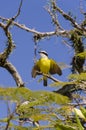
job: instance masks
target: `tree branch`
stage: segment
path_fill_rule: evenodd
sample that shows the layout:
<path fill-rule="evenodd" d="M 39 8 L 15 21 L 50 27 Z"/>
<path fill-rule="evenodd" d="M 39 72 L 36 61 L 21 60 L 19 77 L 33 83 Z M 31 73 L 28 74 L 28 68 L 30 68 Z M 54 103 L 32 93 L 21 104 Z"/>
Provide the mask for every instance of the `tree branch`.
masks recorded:
<path fill-rule="evenodd" d="M 41 72 L 37 71 L 35 72 L 39 75 L 42 75 L 54 81 L 55 82 L 63 82 L 59 80 L 48 74 L 45 74 Z"/>
<path fill-rule="evenodd" d="M 70 98 L 71 94 L 70 94 L 72 89 L 74 88 L 76 84 L 71 84 L 71 81 L 70 84 L 67 84 L 63 86 L 63 87 L 58 90 L 54 91 L 55 93 L 59 93 L 63 95 L 69 96 Z"/>
<path fill-rule="evenodd" d="M 32 29 L 27 27 L 23 24 L 21 24 L 17 22 L 13 21 L 13 25 L 14 25 L 28 32 L 30 32 L 34 34 L 35 36 L 35 33 L 38 38 L 39 39 L 43 38 L 57 35 L 58 36 L 66 37 L 70 37 L 69 32 L 70 31 L 63 30 L 59 30 L 48 32 L 41 32 L 34 29 Z M 6 18 L 0 16 L 0 19 L 7 21 L 10 19 Z"/>
<path fill-rule="evenodd" d="M 15 46 L 13 42 L 11 32 L 10 34 L 9 28 L 12 24 L 15 19 L 19 16 L 22 4 L 23 0 L 21 0 L 17 14 L 13 17 L 9 19 L 5 20 L 6 19 L 2 19 L 7 22 L 4 24 L 1 22 L 0 21 L 0 26 L 4 31 L 8 41 L 6 42 L 8 43 L 6 49 L 1 53 L 0 54 L 0 66 L 8 70 L 8 71 L 13 77 L 18 87 L 24 87 L 24 84 L 19 74 L 16 69 L 11 63 L 7 61 L 7 57 L 8 58 L 10 54 L 13 50 Z"/>
<path fill-rule="evenodd" d="M 53 9 L 57 10 L 65 19 L 70 21 L 73 25 L 74 27 L 82 31 L 85 31 L 86 33 L 86 29 L 81 27 L 70 15 L 66 14 L 63 10 L 56 6 L 56 4 L 53 0 L 52 5 L 53 5 Z"/>
<path fill-rule="evenodd" d="M 10 122 L 14 116 L 14 112 L 10 114 L 8 118 L 7 123 L 5 130 L 8 130 L 9 128 Z"/>
<path fill-rule="evenodd" d="M 6 61 L 5 62 L 1 67 L 6 68 L 4 69 L 9 70 L 7 71 L 11 74 L 15 81 L 18 87 L 24 87 L 24 83 L 21 78 L 17 70 L 16 69 L 10 62 Z"/>
<path fill-rule="evenodd" d="M 7 24 L 0 23 L 0 27 L 3 29 L 8 40 L 7 43 L 8 43 L 6 49 L 0 54 L 0 58 L 3 59 L 3 62 L 8 58 L 10 54 L 13 50 L 15 46 L 13 43 L 12 38 L 12 36 L 9 30 L 9 25 L 10 27 L 12 20 L 11 22 L 11 18 Z M 1 59 L 0 61 L 2 61 Z"/>
<path fill-rule="evenodd" d="M 13 43 L 11 34 L 8 29 L 9 29 L 10 24 L 13 24 L 11 22 L 13 21 L 9 22 L 5 25 L 5 24 L 0 23 L 0 28 L 1 26 L 4 31 L 6 35 L 8 40 L 8 44 L 5 50 L 1 53 L 0 54 L 0 66 L 8 70 L 9 73 L 10 71 L 10 73 L 13 77 L 18 87 L 24 86 L 24 84 L 19 74 L 16 69 L 11 63 L 7 61 L 7 59 L 12 51 L 13 51 L 13 49 L 15 46 Z"/>
<path fill-rule="evenodd" d="M 24 0 L 21 0 L 18 11 L 17 10 L 17 14 L 13 17 L 14 21 L 20 14 L 23 1 Z"/>
<path fill-rule="evenodd" d="M 13 112 L 10 112 L 9 116 L 8 114 L 7 123 L 5 129 L 5 130 L 9 130 L 9 126 L 11 121 L 14 117 L 14 115 L 15 115 L 17 110 L 19 106 L 18 106 L 14 108 Z"/>
<path fill-rule="evenodd" d="M 57 17 L 56 11 L 53 9 L 52 10 L 50 6 L 45 8 L 51 17 L 52 18 L 52 22 L 56 25 L 56 29 L 58 29 L 63 30 L 63 29 L 60 24 Z"/>
<path fill-rule="evenodd" d="M 80 0 L 80 11 L 85 17 L 86 15 L 86 13 L 83 8 L 82 1 L 83 0 Z"/>

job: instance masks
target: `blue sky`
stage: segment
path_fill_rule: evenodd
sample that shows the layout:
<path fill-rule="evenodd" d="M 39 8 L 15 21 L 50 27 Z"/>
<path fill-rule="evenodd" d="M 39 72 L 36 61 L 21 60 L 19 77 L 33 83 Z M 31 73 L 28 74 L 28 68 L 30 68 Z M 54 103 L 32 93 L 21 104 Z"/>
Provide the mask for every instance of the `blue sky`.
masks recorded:
<path fill-rule="evenodd" d="M 13 38 L 13 40 L 16 45 L 16 47 L 10 56 L 8 60 L 12 62 L 17 69 L 21 76 L 27 87 L 33 90 L 46 89 L 50 90 L 51 89 L 50 87 L 46 88 L 43 87 L 42 83 L 38 83 L 37 81 L 37 77 L 34 81 L 31 77 L 31 71 L 33 64 L 34 53 L 34 49 L 33 34 L 27 32 L 16 27 L 13 27 L 11 30 Z M 28 27 L 43 32 L 49 31 L 53 31 L 55 27 L 52 24 L 51 18 L 48 13 L 45 9 L 46 4 L 47 6 L 48 0 L 43 1 L 39 0 L 33 1 L 35 0 L 29 0 L 31 1 L 25 0 L 24 1 L 22 7 L 20 16 L 16 19 L 16 21 L 22 24 L 24 24 Z M 38 43 L 38 50 L 40 49 L 45 50 L 49 53 L 49 57 L 52 58 L 53 58 L 58 62 L 63 62 L 67 64 L 70 64 L 72 55 L 73 54 L 73 50 L 64 45 L 62 41 L 63 41 L 63 39 L 58 37 L 53 37 L 49 39 L 44 39 L 39 42 Z M 1 0 L 0 7 L 0 16 L 10 18 L 15 15 L 19 6 L 20 0 L 11 0 L 7 1 L 5 0 Z M 79 11 L 80 5 L 80 0 L 71 1 L 67 0 L 65 2 L 62 0 L 58 0 L 57 3 L 60 8 L 61 8 L 66 12 L 72 11 L 73 16 L 77 16 L 77 21 L 80 22 L 83 17 L 80 14 L 80 9 Z M 1 68 L 0 67 L 0 72 L 2 75 L 1 74 L 0 82 L 1 86 L 5 87 L 12 86 L 16 86 L 16 85 L 12 77 L 11 76 L 5 69 Z M 0 51 L 3 51 L 4 47 L 5 49 L 6 41 L 6 37 L 4 37 L 4 33 L 1 29 L 0 31 Z M 69 30 L 71 28 L 71 24 L 67 21 L 66 21 L 60 16 L 59 15 L 59 20 L 61 24 L 64 28 Z M 70 70 L 65 70 L 67 69 L 63 70 L 63 74 L 60 78 L 60 76 L 55 76 L 59 79 L 64 81 L 67 80 L 67 76 L 70 72 Z"/>
<path fill-rule="evenodd" d="M 16 45 L 16 50 L 15 48 L 13 52 L 10 56 L 8 60 L 12 62 L 19 72 L 21 76 L 27 87 L 33 90 L 46 89 L 50 90 L 49 86 L 48 88 L 44 88 L 42 85 L 42 83 L 38 83 L 37 81 L 37 77 L 34 81 L 31 77 L 31 71 L 33 64 L 34 53 L 34 49 L 33 34 L 27 32 L 16 27 L 13 27 L 11 30 L 13 38 L 13 40 Z M 31 1 L 24 0 L 22 7 L 20 16 L 18 17 L 16 21 L 20 22 L 18 23 L 24 24 L 28 27 L 33 29 L 33 28 L 39 31 L 44 32 L 48 31 L 52 31 L 54 30 L 54 26 L 52 24 L 51 18 L 48 13 L 45 9 L 46 3 L 47 5 L 47 0 L 43 1 L 39 0 L 33 1 L 35 0 L 29 0 Z M 67 64 L 70 64 L 71 60 L 71 55 L 73 52 L 72 50 L 64 45 L 61 38 L 53 37 L 52 38 L 43 40 L 38 43 L 38 49 L 46 50 L 49 54 L 49 57 L 53 58 L 58 62 L 63 62 Z M 19 4 L 20 0 L 13 1 L 11 0 L 7 1 L 5 0 L 1 0 L 0 7 L 0 14 L 1 16 L 9 18 L 15 15 L 19 6 Z M 58 6 L 62 8 L 65 12 L 69 12 L 71 10 L 73 13 L 73 15 L 80 16 L 79 13 L 79 4 L 80 4 L 79 0 L 73 1 L 66 0 L 65 2 L 62 0 L 58 0 Z M 2 68 L 0 68 L 0 72 L 2 75 L 0 80 L 0 84 L 5 87 L 12 86 L 16 86 L 15 82 L 6 70 Z M 0 31 L 1 38 L 0 49 L 2 52 L 4 48 L 6 43 L 6 39 L 4 36 L 4 32 Z M 70 29 L 71 26 L 70 25 L 68 21 L 65 22 L 64 17 L 63 19 L 60 15 L 59 19 L 60 18 L 59 20 L 64 28 Z M 67 70 L 63 70 L 63 74 L 61 77 L 57 76 L 58 79 L 63 80 L 67 80 L 67 76 L 69 73 L 69 71 Z"/>
<path fill-rule="evenodd" d="M 38 83 L 38 81 L 39 77 L 35 79 L 32 79 L 31 75 L 31 71 L 33 64 L 34 53 L 34 49 L 33 34 L 27 32 L 16 27 L 13 27 L 11 30 L 13 38 L 13 40 L 16 45 L 16 47 L 10 56 L 8 60 L 13 63 L 15 67 L 16 67 L 22 78 L 25 83 L 26 87 L 27 87 L 32 90 L 48 90 L 50 91 L 56 89 L 54 88 L 49 87 L 45 88 L 42 84 L 43 83 Z M 51 18 L 48 13 L 44 8 L 47 3 L 47 0 L 24 0 L 22 7 L 20 16 L 18 17 L 16 21 L 22 24 L 24 24 L 28 27 L 33 29 L 33 28 L 39 31 L 44 32 L 48 31 L 52 31 L 54 30 L 54 26 L 52 24 Z M 73 50 L 64 45 L 62 41 L 62 38 L 56 37 L 51 37 L 53 38 L 41 40 L 38 44 L 38 49 L 46 50 L 49 54 L 49 58 L 50 57 L 54 59 L 58 62 L 64 62 L 64 63 L 69 65 L 70 64 L 73 52 Z M 5 18 L 10 18 L 15 15 L 19 6 L 19 4 L 20 0 L 0 0 L 0 16 L 7 17 Z M 58 0 L 58 6 L 64 10 L 66 12 L 73 11 L 73 15 L 77 16 L 77 19 L 79 23 L 82 18 L 79 11 L 79 4 L 80 4 L 79 0 Z M 0 69 L 0 75 L 1 73 L 0 80 L 0 85 L 4 87 L 12 87 L 16 86 L 16 85 L 12 77 L 11 76 L 5 69 L 1 68 Z M 0 51 L 3 51 L 4 47 L 5 49 L 6 41 L 6 37 L 4 37 L 4 33 L 1 29 L 0 31 Z M 65 81 L 67 80 L 67 77 L 70 72 L 70 69 L 65 69 L 64 71 L 63 69 L 63 74 L 61 77 L 57 75 L 56 78 L 60 80 Z M 63 27 L 69 29 L 71 28 L 71 26 L 67 20 L 65 23 L 64 17 L 63 19 L 60 15 L 60 21 Z"/>

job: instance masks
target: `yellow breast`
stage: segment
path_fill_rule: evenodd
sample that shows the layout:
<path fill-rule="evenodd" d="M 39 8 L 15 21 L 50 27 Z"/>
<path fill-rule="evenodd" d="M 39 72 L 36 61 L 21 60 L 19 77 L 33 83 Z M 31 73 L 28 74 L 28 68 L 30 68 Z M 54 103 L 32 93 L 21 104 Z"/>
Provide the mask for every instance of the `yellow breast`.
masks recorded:
<path fill-rule="evenodd" d="M 50 69 L 50 60 L 47 58 L 41 58 L 40 61 L 40 71 L 43 73 L 48 74 Z"/>

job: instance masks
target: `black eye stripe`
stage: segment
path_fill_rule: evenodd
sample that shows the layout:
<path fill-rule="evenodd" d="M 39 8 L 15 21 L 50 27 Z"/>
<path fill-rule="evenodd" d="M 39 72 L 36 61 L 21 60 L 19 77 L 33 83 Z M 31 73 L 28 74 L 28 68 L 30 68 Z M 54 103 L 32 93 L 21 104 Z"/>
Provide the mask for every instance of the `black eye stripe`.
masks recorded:
<path fill-rule="evenodd" d="M 47 56 L 49 55 L 45 52 L 41 52 L 44 54 Z"/>
<path fill-rule="evenodd" d="M 43 51 L 39 51 L 38 53 L 42 53 L 46 55 L 47 56 L 48 56 L 47 52 Z"/>

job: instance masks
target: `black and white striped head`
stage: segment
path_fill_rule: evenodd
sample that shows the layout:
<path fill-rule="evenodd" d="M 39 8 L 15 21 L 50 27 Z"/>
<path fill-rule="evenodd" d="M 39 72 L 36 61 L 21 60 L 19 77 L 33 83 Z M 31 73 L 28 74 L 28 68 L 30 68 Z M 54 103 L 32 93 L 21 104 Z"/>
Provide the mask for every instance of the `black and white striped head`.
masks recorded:
<path fill-rule="evenodd" d="M 45 51 L 41 51 L 37 52 L 39 53 L 41 57 L 48 57 L 48 53 Z"/>

